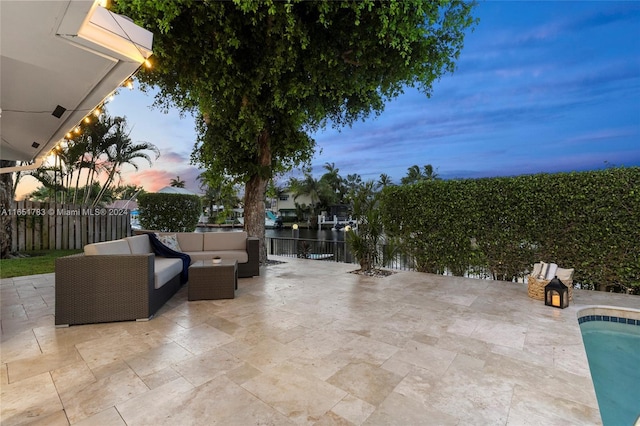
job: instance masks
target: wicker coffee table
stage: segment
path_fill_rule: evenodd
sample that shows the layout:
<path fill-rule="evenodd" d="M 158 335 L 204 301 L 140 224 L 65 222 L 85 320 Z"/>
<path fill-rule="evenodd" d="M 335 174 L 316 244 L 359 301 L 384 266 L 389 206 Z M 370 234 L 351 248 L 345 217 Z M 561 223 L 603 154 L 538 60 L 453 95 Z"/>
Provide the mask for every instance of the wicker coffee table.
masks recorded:
<path fill-rule="evenodd" d="M 223 260 L 219 263 L 215 264 L 210 260 L 201 260 L 193 263 L 189 268 L 188 291 L 188 301 L 200 300 L 233 299 L 237 288 L 237 282 L 238 272 L 236 260 Z"/>

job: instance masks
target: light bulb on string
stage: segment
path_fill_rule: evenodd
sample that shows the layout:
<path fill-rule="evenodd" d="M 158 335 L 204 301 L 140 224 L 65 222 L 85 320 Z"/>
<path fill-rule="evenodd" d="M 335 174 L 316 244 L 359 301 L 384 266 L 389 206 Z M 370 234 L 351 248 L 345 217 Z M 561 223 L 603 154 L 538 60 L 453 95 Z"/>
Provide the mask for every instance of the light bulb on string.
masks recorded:
<path fill-rule="evenodd" d="M 90 117 L 88 116 L 86 117 L 85 117 L 83 121 L 84 121 L 85 124 L 89 124 L 91 121 Z"/>

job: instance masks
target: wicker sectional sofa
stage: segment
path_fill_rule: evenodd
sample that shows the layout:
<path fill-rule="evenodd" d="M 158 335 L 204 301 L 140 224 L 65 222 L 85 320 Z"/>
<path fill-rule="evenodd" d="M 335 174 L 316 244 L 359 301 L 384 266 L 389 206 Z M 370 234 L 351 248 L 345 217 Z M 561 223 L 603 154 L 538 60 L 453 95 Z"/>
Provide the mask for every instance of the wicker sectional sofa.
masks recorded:
<path fill-rule="evenodd" d="M 249 237 L 246 232 L 231 231 L 226 232 L 184 233 L 158 233 L 158 235 L 170 235 L 175 234 L 180 247 L 179 251 L 188 254 L 191 258 L 192 263 L 198 260 L 210 260 L 213 256 L 218 256 L 226 260 L 237 260 L 238 264 L 238 278 L 245 278 L 259 275 L 259 238 Z"/>
<path fill-rule="evenodd" d="M 56 258 L 55 279 L 55 326 L 134 320 L 145 320 L 150 318 L 181 288 L 184 264 L 182 259 L 155 255 L 149 236 L 142 234 L 118 240 L 89 244 L 84 249 L 84 254 Z M 210 259 L 214 256 L 238 260 L 238 277 L 248 277 L 259 275 L 259 239 L 248 237 L 245 232 L 207 233 L 176 233 L 177 240 L 181 243 L 181 249 L 191 257 L 191 261 Z"/>

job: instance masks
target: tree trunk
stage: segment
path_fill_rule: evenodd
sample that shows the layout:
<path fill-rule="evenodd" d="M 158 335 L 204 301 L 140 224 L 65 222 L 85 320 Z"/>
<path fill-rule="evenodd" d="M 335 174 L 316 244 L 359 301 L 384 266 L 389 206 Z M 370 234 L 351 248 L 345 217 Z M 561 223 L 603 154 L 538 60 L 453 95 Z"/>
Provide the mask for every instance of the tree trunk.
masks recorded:
<path fill-rule="evenodd" d="M 244 223 L 244 229 L 250 236 L 260 238 L 260 263 L 263 264 L 267 261 L 267 255 L 265 241 L 265 205 L 264 200 L 271 170 L 271 150 L 268 130 L 264 130 L 258 138 L 259 155 L 258 160 L 263 173 L 256 173 L 250 177 L 245 186 Z"/>
<path fill-rule="evenodd" d="M 249 179 L 245 186 L 244 224 L 244 229 L 250 236 L 260 238 L 260 262 L 264 263 L 267 258 L 265 240 L 265 207 L 263 199 L 268 180 L 255 175 Z"/>
<path fill-rule="evenodd" d="M 12 244 L 11 231 L 11 215 L 7 214 L 8 215 L 0 215 L 0 258 L 6 258 L 10 253 Z M 13 178 L 11 173 L 0 174 L 0 208 L 8 209 L 13 208 L 14 203 L 13 182 Z M 0 167 L 12 167 L 16 165 L 15 161 L 0 160 Z"/>

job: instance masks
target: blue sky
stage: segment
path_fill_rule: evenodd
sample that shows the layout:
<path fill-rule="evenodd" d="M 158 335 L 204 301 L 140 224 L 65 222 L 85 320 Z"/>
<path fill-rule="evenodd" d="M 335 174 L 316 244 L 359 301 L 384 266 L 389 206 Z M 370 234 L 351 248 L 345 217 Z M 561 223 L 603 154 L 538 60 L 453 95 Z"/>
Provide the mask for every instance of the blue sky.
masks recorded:
<path fill-rule="evenodd" d="M 384 172 L 398 183 L 410 166 L 431 164 L 442 178 L 469 178 L 601 169 L 610 166 L 640 166 L 640 2 L 606 2 L 576 1 L 506 2 L 480 2 L 475 12 L 480 21 L 474 32 L 469 33 L 455 73 L 436 81 L 431 99 L 411 89 L 390 103 L 382 114 L 341 130 L 328 129 L 315 134 L 318 150 L 313 162 L 313 174 L 320 177 L 325 163 L 334 163 L 342 176 L 356 172 L 366 179 L 376 179 Z M 168 114 L 149 108 L 153 98 L 139 91 L 122 91 L 107 107 L 111 115 L 126 116 L 130 125 L 132 140 L 152 142 L 161 150 L 161 157 L 151 167 L 140 162 L 140 171 L 123 173 L 124 184 L 139 184 L 152 191 L 169 184 L 170 179 L 179 175 L 191 190 L 199 188 L 195 178 L 201 172 L 188 163 L 195 140 L 193 117 L 181 117 L 174 110 Z"/>

